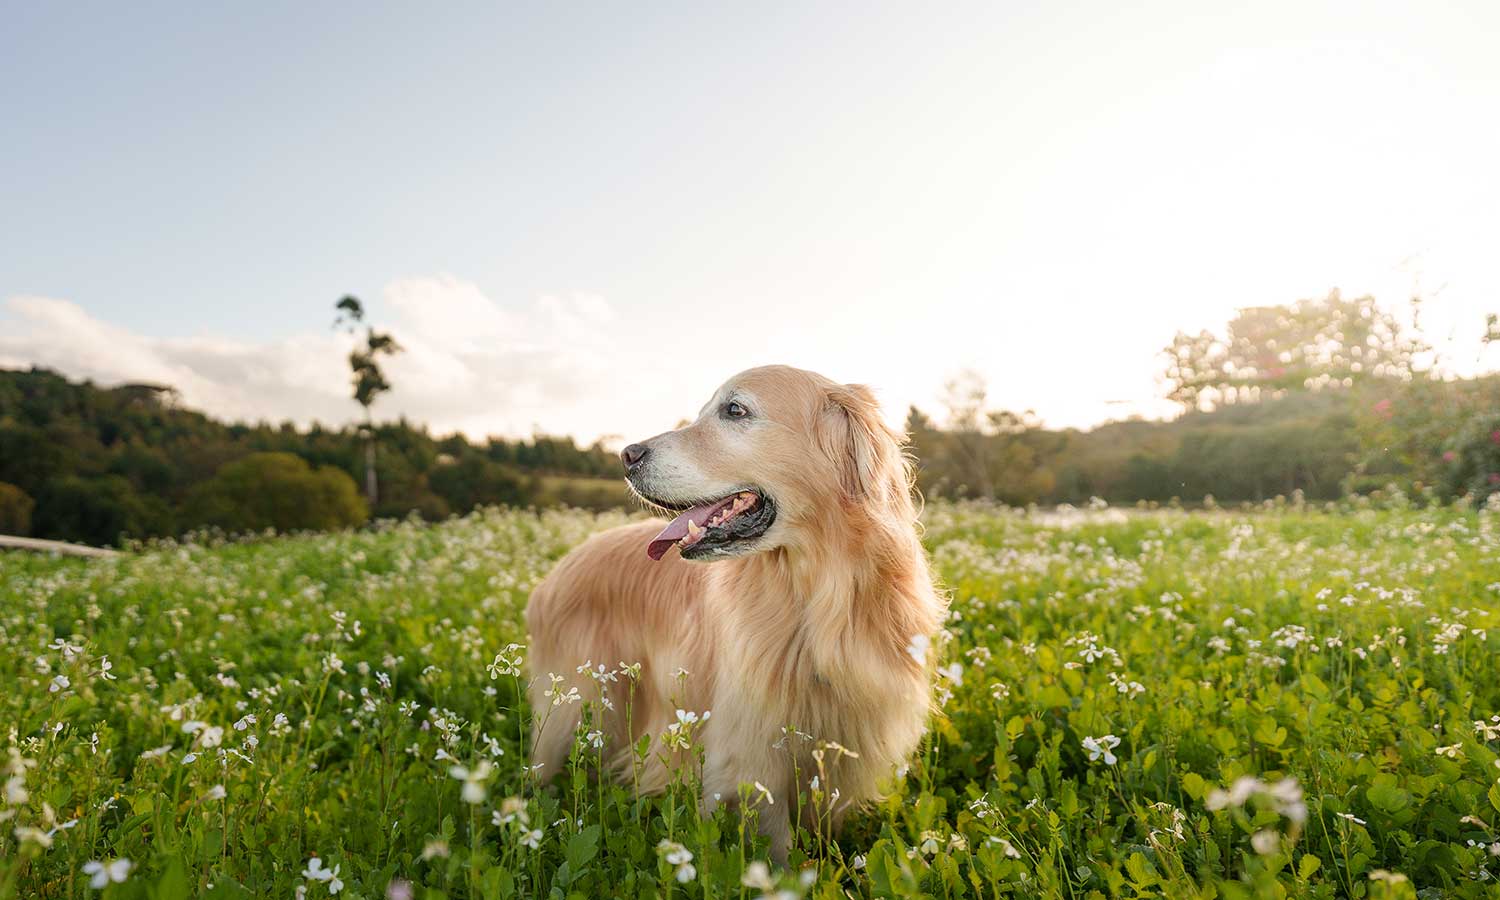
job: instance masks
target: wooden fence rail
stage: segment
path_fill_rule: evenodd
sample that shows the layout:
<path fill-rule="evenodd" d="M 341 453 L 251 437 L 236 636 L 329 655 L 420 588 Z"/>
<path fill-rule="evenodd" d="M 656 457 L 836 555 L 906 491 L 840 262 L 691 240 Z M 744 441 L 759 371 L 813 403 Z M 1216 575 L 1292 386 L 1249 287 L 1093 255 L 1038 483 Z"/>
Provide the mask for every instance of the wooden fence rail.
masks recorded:
<path fill-rule="evenodd" d="M 0 549 L 13 549 L 72 556 L 93 557 L 110 557 L 118 555 L 119 551 L 57 541 L 0 535 Z"/>

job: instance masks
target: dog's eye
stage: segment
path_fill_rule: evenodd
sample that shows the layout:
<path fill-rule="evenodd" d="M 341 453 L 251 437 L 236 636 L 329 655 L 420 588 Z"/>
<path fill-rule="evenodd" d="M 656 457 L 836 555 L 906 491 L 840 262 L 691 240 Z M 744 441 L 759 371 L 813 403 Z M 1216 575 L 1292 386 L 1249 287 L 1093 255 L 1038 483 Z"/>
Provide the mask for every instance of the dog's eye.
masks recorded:
<path fill-rule="evenodd" d="M 722 413 L 725 418 L 734 419 L 742 419 L 749 416 L 749 410 L 737 402 L 730 401 L 722 409 Z"/>

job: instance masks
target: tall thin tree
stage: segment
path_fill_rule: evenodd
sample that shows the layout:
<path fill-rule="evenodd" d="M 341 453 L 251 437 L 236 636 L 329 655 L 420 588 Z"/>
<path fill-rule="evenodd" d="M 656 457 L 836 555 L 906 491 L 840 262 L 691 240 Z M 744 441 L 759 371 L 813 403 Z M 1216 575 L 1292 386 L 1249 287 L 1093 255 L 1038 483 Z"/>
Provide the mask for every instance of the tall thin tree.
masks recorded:
<path fill-rule="evenodd" d="M 353 398 L 364 408 L 365 420 L 361 430 L 365 440 L 365 492 L 372 513 L 378 501 L 378 487 L 376 469 L 376 438 L 371 409 L 373 403 L 378 396 L 389 391 L 391 387 L 379 365 L 379 356 L 399 353 L 403 349 L 390 334 L 378 332 L 371 326 L 365 326 L 365 341 L 363 347 L 357 347 L 348 355 L 352 374 Z M 339 314 L 334 327 L 343 327 L 353 334 L 365 323 L 362 303 L 352 295 L 346 295 L 335 304 Z"/>

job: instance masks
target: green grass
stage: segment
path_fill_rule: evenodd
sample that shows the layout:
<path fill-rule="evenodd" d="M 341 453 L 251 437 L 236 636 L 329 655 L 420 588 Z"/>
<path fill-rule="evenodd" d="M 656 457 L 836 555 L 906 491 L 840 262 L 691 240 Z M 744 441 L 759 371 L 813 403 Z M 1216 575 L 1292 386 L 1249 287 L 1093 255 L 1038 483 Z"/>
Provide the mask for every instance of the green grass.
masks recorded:
<path fill-rule="evenodd" d="M 925 539 L 953 600 L 947 640 L 939 641 L 943 709 L 923 750 L 883 803 L 854 818 L 835 846 L 804 836 L 789 873 L 772 873 L 789 896 L 1300 896 L 1497 896 L 1500 843 L 1500 514 L 1457 510 L 1365 509 L 1029 516 L 982 506 L 930 505 Z M 647 799 L 586 777 L 587 741 L 559 787 L 539 791 L 525 773 L 526 710 L 506 661 L 525 654 L 520 614 L 529 590 L 568 547 L 622 515 L 491 512 L 448 523 L 206 546 L 170 544 L 107 561 L 0 555 L 0 899 L 96 896 L 85 863 L 125 858 L 134 865 L 103 897 L 328 897 L 380 898 L 407 881 L 415 897 L 759 897 L 765 846 L 732 815 L 700 819 L 689 773 L 671 794 Z M 314 856 L 339 882 L 303 875 Z"/>

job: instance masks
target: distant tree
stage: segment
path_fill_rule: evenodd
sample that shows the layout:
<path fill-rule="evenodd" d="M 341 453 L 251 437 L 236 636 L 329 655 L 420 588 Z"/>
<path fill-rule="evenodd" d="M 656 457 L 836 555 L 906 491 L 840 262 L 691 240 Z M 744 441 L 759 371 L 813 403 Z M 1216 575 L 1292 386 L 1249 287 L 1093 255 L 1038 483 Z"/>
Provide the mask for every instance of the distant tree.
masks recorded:
<path fill-rule="evenodd" d="M 169 532 L 172 526 L 168 507 L 160 498 L 145 497 L 137 493 L 126 478 L 111 475 L 100 477 L 64 476 L 50 480 L 38 498 L 34 520 L 34 532 L 51 538 L 97 545 L 114 544 L 124 537 L 140 538 Z"/>
<path fill-rule="evenodd" d="M 1229 322 L 1223 337 L 1205 331 L 1195 335 L 1178 333 L 1164 352 L 1168 397 L 1188 411 L 1281 396 L 1290 391 L 1348 388 L 1369 380 L 1406 381 L 1416 374 L 1417 361 L 1427 348 L 1369 296 L 1346 300 L 1336 289 L 1323 299 L 1299 301 L 1294 305 L 1244 308 Z"/>
<path fill-rule="evenodd" d="M 517 505 L 525 503 L 530 492 L 524 480 L 510 468 L 471 452 L 458 460 L 436 466 L 428 477 L 430 488 L 455 512 L 468 512 L 477 506 L 492 505 Z"/>
<path fill-rule="evenodd" d="M 1467 493 L 1482 503 L 1490 494 L 1500 492 L 1500 412 L 1492 412 L 1486 415 L 1476 415 L 1469 419 L 1449 441 L 1442 457 L 1446 466 L 1443 478 L 1445 493 L 1455 496 Z"/>
<path fill-rule="evenodd" d="M 403 350 L 390 334 L 378 332 L 372 327 L 365 327 L 365 345 L 350 352 L 349 360 L 352 373 L 353 396 L 365 412 L 364 434 L 365 442 L 365 488 L 367 502 L 372 509 L 378 504 L 378 489 L 376 463 L 376 436 L 372 418 L 371 406 L 378 396 L 389 391 L 390 387 L 379 364 L 379 357 L 393 355 Z M 345 295 L 336 305 L 339 315 L 334 327 L 343 325 L 353 334 L 364 321 L 364 308 L 356 297 Z"/>
<path fill-rule="evenodd" d="M 353 480 L 344 471 L 328 466 L 313 469 L 306 461 L 290 453 L 254 453 L 224 465 L 213 478 L 194 488 L 186 503 L 193 523 L 216 526 L 231 532 L 245 532 L 271 528 L 281 531 L 342 528 L 365 522 L 369 512 Z"/>
<path fill-rule="evenodd" d="M 942 400 L 946 409 L 946 428 L 937 428 L 919 409 L 910 409 L 906 424 L 918 465 L 919 486 L 928 494 L 993 498 L 1021 506 L 1036 501 L 1054 489 L 1057 481 L 1047 463 L 1067 440 L 1066 436 L 1043 430 L 1033 413 L 989 409 L 986 381 L 975 370 L 962 370 L 945 383 Z"/>
<path fill-rule="evenodd" d="M 987 397 L 987 383 L 981 374 L 971 369 L 963 369 L 945 381 L 942 401 L 947 411 L 947 427 L 953 446 L 962 456 L 966 464 L 963 469 L 971 487 L 982 496 L 993 496 L 989 460 L 990 442 L 986 440 L 985 428 L 989 421 L 986 415 Z"/>
<path fill-rule="evenodd" d="M 35 507 L 35 502 L 24 490 L 12 484 L 0 482 L 0 534 L 23 536 L 30 534 L 32 512 Z"/>

